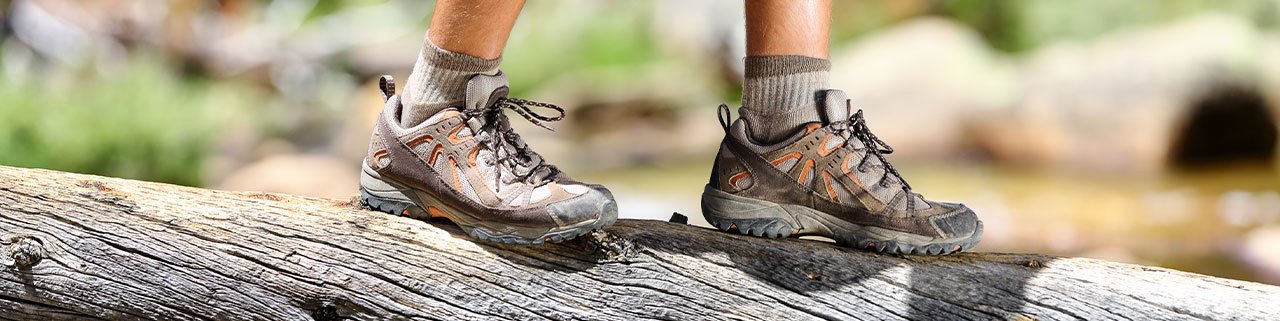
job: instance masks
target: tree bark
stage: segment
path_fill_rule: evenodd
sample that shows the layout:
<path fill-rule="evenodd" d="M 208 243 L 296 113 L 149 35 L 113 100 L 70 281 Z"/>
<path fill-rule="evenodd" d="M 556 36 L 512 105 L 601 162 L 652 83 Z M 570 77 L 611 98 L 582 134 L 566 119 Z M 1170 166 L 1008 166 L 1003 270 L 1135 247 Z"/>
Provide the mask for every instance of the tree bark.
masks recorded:
<path fill-rule="evenodd" d="M 541 319 L 764 319 L 932 320 L 943 319 L 1274 319 L 1280 316 L 1280 288 L 1165 269 L 1087 259 L 1025 254 L 972 253 L 944 257 L 886 256 L 845 249 L 818 241 L 762 239 L 660 221 L 622 220 L 606 231 L 561 244 L 526 247 L 476 243 L 447 221 L 427 222 L 360 209 L 353 201 L 248 192 L 228 192 L 42 170 L 0 167 L 0 319 L 222 320 Z"/>

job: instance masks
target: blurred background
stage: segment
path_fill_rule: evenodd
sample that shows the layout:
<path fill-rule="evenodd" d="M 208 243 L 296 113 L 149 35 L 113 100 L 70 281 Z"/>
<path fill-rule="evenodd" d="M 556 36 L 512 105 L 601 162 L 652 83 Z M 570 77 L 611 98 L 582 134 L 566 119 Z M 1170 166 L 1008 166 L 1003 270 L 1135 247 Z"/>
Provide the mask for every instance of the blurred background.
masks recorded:
<path fill-rule="evenodd" d="M 848 91 L 856 106 L 865 109 L 872 129 L 899 151 L 890 157 L 914 188 L 933 199 L 967 202 L 987 224 L 981 251 L 1037 252 L 1162 266 L 1218 276 L 1280 284 L 1280 163 L 1277 159 L 1277 124 L 1280 120 L 1280 0 L 1057 1 L 836 1 L 832 44 L 833 86 Z M 404 80 L 413 64 L 432 9 L 431 1 L 319 0 L 130 1 L 80 0 L 0 1 L 0 163 L 223 189 L 269 191 L 339 198 L 355 196 L 358 165 L 381 102 L 375 78 L 384 72 Z M 570 117 L 553 133 L 516 121 L 535 149 L 580 179 L 608 184 L 618 197 L 624 218 L 666 219 L 677 211 L 703 226 L 697 201 L 722 134 L 714 114 L 718 103 L 738 104 L 744 33 L 740 1 L 566 1 L 529 2 L 507 47 L 503 68 L 511 78 L 514 96 L 567 106 Z"/>

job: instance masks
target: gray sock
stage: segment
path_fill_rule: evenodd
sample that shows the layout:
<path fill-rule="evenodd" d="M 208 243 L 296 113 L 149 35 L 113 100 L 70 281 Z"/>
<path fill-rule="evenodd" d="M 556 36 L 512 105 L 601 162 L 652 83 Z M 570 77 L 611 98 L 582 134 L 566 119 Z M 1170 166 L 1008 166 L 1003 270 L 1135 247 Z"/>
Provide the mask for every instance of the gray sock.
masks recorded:
<path fill-rule="evenodd" d="M 416 125 L 449 106 L 459 106 L 464 104 L 467 79 L 476 74 L 492 74 L 497 73 L 501 58 L 490 60 L 445 50 L 437 47 L 426 39 L 411 74 L 407 80 L 402 98 L 405 109 L 400 125 L 407 127 Z"/>
<path fill-rule="evenodd" d="M 745 77 L 742 102 L 744 112 L 740 115 L 750 123 L 750 136 L 759 141 L 769 143 L 776 142 L 789 137 L 804 124 L 820 120 L 818 104 L 819 92 L 829 88 L 829 78 L 830 62 L 825 59 L 794 55 L 784 56 L 761 56 L 745 58 Z"/>

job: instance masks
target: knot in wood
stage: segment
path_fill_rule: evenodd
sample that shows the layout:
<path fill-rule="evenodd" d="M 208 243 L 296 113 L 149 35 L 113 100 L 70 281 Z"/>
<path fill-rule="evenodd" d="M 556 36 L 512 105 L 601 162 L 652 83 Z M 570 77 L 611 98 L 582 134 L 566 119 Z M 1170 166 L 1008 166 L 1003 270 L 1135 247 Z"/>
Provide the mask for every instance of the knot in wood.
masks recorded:
<path fill-rule="evenodd" d="M 11 240 L 9 247 L 9 256 L 13 261 L 12 266 L 19 269 L 28 269 L 39 263 L 46 256 L 46 252 L 42 243 L 39 239 L 32 237 L 17 237 Z"/>
<path fill-rule="evenodd" d="M 595 261 L 602 262 L 625 262 L 635 255 L 636 250 L 634 244 L 629 240 L 604 231 L 597 231 L 590 234 L 588 238 L 588 242 L 594 250 L 593 252 L 598 255 Z"/>

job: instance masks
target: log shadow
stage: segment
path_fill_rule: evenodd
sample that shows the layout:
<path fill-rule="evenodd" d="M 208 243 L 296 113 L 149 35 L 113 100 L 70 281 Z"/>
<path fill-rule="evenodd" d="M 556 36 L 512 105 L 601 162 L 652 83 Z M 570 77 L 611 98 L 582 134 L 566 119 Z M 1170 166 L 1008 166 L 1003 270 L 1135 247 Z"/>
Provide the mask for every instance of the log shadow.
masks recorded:
<path fill-rule="evenodd" d="M 910 297 L 907 301 L 908 307 L 906 318 L 913 320 L 937 320 L 960 319 L 972 320 L 993 319 L 1011 320 L 1016 319 L 1046 319 L 1079 318 L 1066 312 L 1042 315 L 1043 310 L 1038 307 L 1032 309 L 1026 305 L 1037 300 L 1027 298 L 1026 287 L 1044 265 L 1057 258 L 1048 256 L 1028 254 L 972 253 L 941 257 L 905 257 L 913 263 L 909 279 Z"/>
<path fill-rule="evenodd" d="M 852 315 L 860 319 L 878 319 L 887 317 L 911 320 L 953 320 L 1015 319 L 1024 316 L 1024 303 L 1031 301 L 1024 298 L 1026 286 L 1042 266 L 1056 258 L 1039 255 L 980 253 L 966 253 L 942 257 L 888 255 L 841 247 L 829 242 L 794 238 L 773 240 L 732 234 L 709 229 L 693 228 L 696 232 L 719 234 L 715 237 L 701 237 L 714 240 L 694 243 L 692 239 L 665 239 L 644 238 L 638 242 L 657 251 L 695 256 L 719 256 L 728 258 L 733 267 L 756 279 L 780 289 L 812 297 L 836 294 L 866 299 L 868 304 L 878 306 L 884 313 L 872 316 Z M 816 314 L 817 318 L 848 319 L 837 315 Z M 899 274 L 905 271 L 908 275 L 905 285 Z M 893 301 L 906 303 L 905 312 Z"/>
<path fill-rule="evenodd" d="M 726 233 L 711 229 L 688 227 L 691 231 L 680 233 L 678 238 L 662 237 L 671 233 L 673 229 L 664 229 L 662 235 L 650 234 L 646 231 L 637 233 L 635 242 L 646 249 L 672 255 L 682 255 L 695 257 L 735 269 L 782 290 L 803 294 L 825 291 L 840 291 L 845 285 L 856 284 L 894 267 L 896 263 L 888 260 L 864 259 L 865 253 L 839 247 L 820 241 L 794 239 L 770 239 Z"/>
<path fill-rule="evenodd" d="M 876 319 L 885 317 L 910 320 L 989 319 L 1014 319 L 1027 316 L 1039 319 L 1040 313 L 1024 312 L 1026 302 L 1035 301 L 1024 298 L 1026 285 L 1052 257 L 1027 254 L 967 253 L 942 257 L 885 255 L 840 247 L 828 242 L 802 239 L 770 239 L 739 235 L 681 224 L 650 222 L 624 221 L 599 233 L 590 234 L 562 243 L 524 246 L 489 243 L 472 238 L 447 221 L 432 221 L 433 225 L 450 232 L 453 236 L 475 242 L 490 253 L 512 263 L 557 273 L 579 273 L 610 264 L 656 263 L 679 270 L 679 262 L 664 261 L 673 257 L 686 256 L 731 268 L 782 293 L 793 293 L 813 298 L 827 306 L 796 307 L 809 314 L 802 316 L 831 319 L 870 318 Z M 866 304 L 878 306 L 879 315 L 871 316 L 842 314 L 841 304 Z M 1067 317 L 1067 313 L 1055 314 L 1048 317 Z M 855 302 L 837 302 L 857 298 Z"/>
<path fill-rule="evenodd" d="M 479 243 L 486 251 L 512 263 L 558 273 L 594 273 L 593 278 L 632 277 L 636 279 L 616 280 L 619 284 L 634 284 L 643 288 L 655 285 L 648 280 L 656 273 L 668 275 L 661 278 L 671 282 L 687 282 L 693 287 L 735 292 L 764 302 L 776 300 L 789 301 L 786 297 L 809 296 L 830 291 L 854 291 L 858 297 L 872 297 L 877 295 L 876 291 L 864 288 L 849 289 L 843 285 L 858 284 L 896 265 L 885 260 L 858 260 L 849 258 L 850 251 L 816 242 L 793 239 L 776 240 L 737 235 L 685 225 L 647 221 L 622 221 L 602 232 L 589 234 L 563 243 L 534 246 L 520 246 Z M 778 311 L 792 311 L 788 319 L 804 318 L 849 319 L 857 317 L 839 310 L 841 305 L 866 303 L 861 299 L 853 299 L 827 296 L 813 299 L 824 304 L 800 306 L 790 302 L 777 304 Z M 684 268 L 708 268 L 707 263 L 743 273 L 720 273 L 722 278 L 706 279 L 708 273 L 682 273 Z M 666 300 L 688 300 L 680 297 L 670 297 L 660 292 L 648 299 L 651 304 L 661 305 Z M 771 293 L 756 293 L 762 287 L 772 289 Z M 706 309 L 714 311 L 725 307 L 707 305 Z M 751 280 L 759 281 L 764 285 L 748 285 Z"/>

